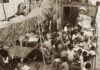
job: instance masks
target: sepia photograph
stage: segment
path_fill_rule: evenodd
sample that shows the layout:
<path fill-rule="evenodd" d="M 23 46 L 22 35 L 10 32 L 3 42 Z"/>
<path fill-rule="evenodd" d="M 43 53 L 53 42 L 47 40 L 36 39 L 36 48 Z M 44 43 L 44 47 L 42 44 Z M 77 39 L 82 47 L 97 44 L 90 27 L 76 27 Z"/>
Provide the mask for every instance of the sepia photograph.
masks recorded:
<path fill-rule="evenodd" d="M 100 0 L 0 0 L 0 70 L 100 70 L 100 19 Z"/>

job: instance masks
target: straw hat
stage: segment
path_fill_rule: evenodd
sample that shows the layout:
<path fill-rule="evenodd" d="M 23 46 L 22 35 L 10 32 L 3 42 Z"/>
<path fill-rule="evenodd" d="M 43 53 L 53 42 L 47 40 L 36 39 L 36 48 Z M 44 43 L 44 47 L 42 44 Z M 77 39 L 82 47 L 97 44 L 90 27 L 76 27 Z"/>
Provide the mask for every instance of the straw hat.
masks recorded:
<path fill-rule="evenodd" d="M 80 7 L 79 10 L 83 10 L 86 11 L 88 10 L 84 7 Z"/>

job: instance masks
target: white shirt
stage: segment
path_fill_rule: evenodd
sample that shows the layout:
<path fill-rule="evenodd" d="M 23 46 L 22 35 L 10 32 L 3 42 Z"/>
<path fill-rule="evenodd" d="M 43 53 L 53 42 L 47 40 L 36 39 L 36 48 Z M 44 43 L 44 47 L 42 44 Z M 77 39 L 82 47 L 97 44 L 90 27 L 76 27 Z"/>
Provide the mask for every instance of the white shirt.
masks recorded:
<path fill-rule="evenodd" d="M 29 40 L 27 41 L 32 42 L 34 41 L 35 42 L 39 41 L 37 40 L 39 39 L 33 36 L 29 37 Z"/>
<path fill-rule="evenodd" d="M 25 65 L 20 69 L 23 70 L 30 70 L 31 68 L 29 66 Z"/>
<path fill-rule="evenodd" d="M 3 58 L 4 63 L 9 63 L 9 58 L 7 56 L 6 59 Z"/>
<path fill-rule="evenodd" d="M 67 62 L 63 62 L 62 65 L 63 69 L 61 70 L 69 70 L 69 66 Z"/>
<path fill-rule="evenodd" d="M 84 43 L 83 48 L 83 49 L 88 50 L 89 50 L 89 43 Z"/>
<path fill-rule="evenodd" d="M 88 70 L 85 68 L 85 67 L 81 69 L 83 70 Z"/>
<path fill-rule="evenodd" d="M 81 54 L 79 58 L 80 59 L 80 63 L 83 63 L 83 56 Z"/>
<path fill-rule="evenodd" d="M 46 46 L 50 51 L 52 49 L 51 40 L 48 40 L 44 42 L 44 46 L 45 44 Z"/>
<path fill-rule="evenodd" d="M 92 50 L 89 52 L 92 56 L 96 55 L 96 52 Z"/>
<path fill-rule="evenodd" d="M 91 31 L 83 31 L 84 33 L 84 35 L 91 36 L 93 36 L 93 32 Z"/>
<path fill-rule="evenodd" d="M 73 61 L 74 59 L 74 53 L 75 55 L 74 50 L 69 51 L 71 50 L 69 50 L 67 51 L 68 55 L 68 61 Z"/>
<path fill-rule="evenodd" d="M 92 43 L 95 48 L 96 48 L 97 43 L 93 42 L 95 43 Z"/>
<path fill-rule="evenodd" d="M 72 36 L 72 40 L 74 40 L 77 36 L 75 34 Z"/>
<path fill-rule="evenodd" d="M 60 57 L 67 57 L 67 51 L 63 50 L 65 51 L 62 51 L 60 55 L 62 56 Z"/>
<path fill-rule="evenodd" d="M 60 16 L 57 20 L 57 29 L 61 28 L 61 19 Z"/>
<path fill-rule="evenodd" d="M 91 28 L 91 26 L 92 18 L 89 16 L 81 14 L 79 14 L 79 19 L 80 19 L 82 20 L 77 23 L 83 28 L 87 28 L 87 29 Z"/>
<path fill-rule="evenodd" d="M 67 29 L 68 30 L 66 26 L 64 28 L 65 33 L 66 31 L 67 33 Z"/>
<path fill-rule="evenodd" d="M 86 70 L 85 65 L 88 63 L 86 62 L 81 62 L 81 68 L 82 70 Z"/>
<path fill-rule="evenodd" d="M 61 59 L 58 58 L 54 59 L 54 62 L 60 62 L 60 60 Z"/>

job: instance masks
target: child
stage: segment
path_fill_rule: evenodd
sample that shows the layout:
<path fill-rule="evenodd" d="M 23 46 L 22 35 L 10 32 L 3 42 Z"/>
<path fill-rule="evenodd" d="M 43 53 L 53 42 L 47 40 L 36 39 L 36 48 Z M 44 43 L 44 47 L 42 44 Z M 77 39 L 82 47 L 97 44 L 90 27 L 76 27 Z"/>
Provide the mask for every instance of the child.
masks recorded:
<path fill-rule="evenodd" d="M 83 69 L 82 67 L 82 70 L 90 70 L 91 66 L 90 62 L 89 64 L 88 62 Z"/>
<path fill-rule="evenodd" d="M 78 49 L 78 54 L 80 63 L 81 62 L 83 62 L 82 50 L 80 49 Z"/>
<path fill-rule="evenodd" d="M 87 52 L 85 50 L 83 53 L 83 62 L 81 62 L 81 69 L 84 69 L 86 64 L 88 63 L 90 58 L 89 57 Z"/>
<path fill-rule="evenodd" d="M 64 47 L 61 52 L 60 55 L 60 56 L 62 60 L 66 60 L 67 58 L 67 49 Z"/>
<path fill-rule="evenodd" d="M 88 40 L 89 42 L 88 38 L 85 38 L 84 44 L 83 47 L 85 50 L 89 50 L 90 48 L 89 49 L 89 44 Z"/>
<path fill-rule="evenodd" d="M 71 62 L 74 60 L 74 56 L 75 54 L 73 48 L 74 47 L 70 44 L 69 43 L 67 54 L 68 52 L 68 61 Z"/>
<path fill-rule="evenodd" d="M 67 59 L 63 59 L 62 62 L 61 66 L 61 70 L 69 70 L 69 66 L 67 62 Z"/>
<path fill-rule="evenodd" d="M 96 56 L 95 48 L 96 47 L 92 46 L 89 52 L 92 56 Z"/>

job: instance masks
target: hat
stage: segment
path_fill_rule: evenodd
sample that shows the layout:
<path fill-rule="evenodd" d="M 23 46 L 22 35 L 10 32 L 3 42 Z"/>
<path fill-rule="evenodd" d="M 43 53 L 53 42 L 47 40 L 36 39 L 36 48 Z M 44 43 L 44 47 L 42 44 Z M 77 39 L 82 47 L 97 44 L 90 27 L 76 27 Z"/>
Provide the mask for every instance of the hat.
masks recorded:
<path fill-rule="evenodd" d="M 88 10 L 84 7 L 80 7 L 79 10 L 83 10 L 86 11 Z"/>

